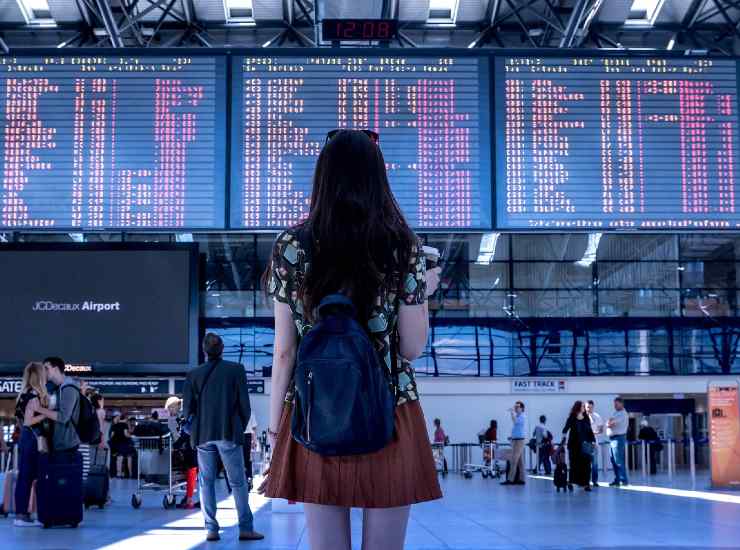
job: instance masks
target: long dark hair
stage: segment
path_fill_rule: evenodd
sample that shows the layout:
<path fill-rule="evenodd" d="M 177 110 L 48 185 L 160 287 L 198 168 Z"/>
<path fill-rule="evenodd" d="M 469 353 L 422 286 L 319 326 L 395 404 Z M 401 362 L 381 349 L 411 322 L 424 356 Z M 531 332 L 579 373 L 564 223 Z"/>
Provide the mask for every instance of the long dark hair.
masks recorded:
<path fill-rule="evenodd" d="M 570 415 L 570 416 L 575 417 L 576 417 L 582 412 L 583 408 L 583 402 L 579 400 L 576 400 L 571 410 Z"/>
<path fill-rule="evenodd" d="M 392 193 L 387 177 L 384 159 L 379 147 L 363 132 L 354 130 L 341 130 L 322 149 L 315 168 L 310 211 L 307 220 L 298 227 L 312 241 L 310 267 L 298 291 L 307 319 L 313 320 L 314 309 L 325 295 L 340 291 L 351 297 L 362 320 L 366 321 L 370 318 L 381 288 L 399 291 L 408 268 L 416 237 L 409 227 Z"/>

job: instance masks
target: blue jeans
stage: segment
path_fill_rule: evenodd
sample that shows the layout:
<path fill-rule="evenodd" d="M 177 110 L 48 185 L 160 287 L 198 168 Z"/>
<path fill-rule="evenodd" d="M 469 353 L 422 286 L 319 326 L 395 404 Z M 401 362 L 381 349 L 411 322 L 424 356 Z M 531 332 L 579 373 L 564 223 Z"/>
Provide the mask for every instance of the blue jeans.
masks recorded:
<path fill-rule="evenodd" d="M 602 448 L 600 444 L 596 443 L 594 447 L 594 454 L 592 458 L 591 467 L 591 480 L 594 485 L 598 483 L 600 458 Z"/>
<path fill-rule="evenodd" d="M 241 532 L 253 530 L 253 516 L 249 505 L 247 483 L 245 474 L 243 453 L 242 446 L 229 441 L 211 441 L 197 447 L 199 473 L 200 501 L 206 529 L 210 532 L 219 531 L 219 525 L 216 518 L 217 503 L 216 501 L 215 484 L 218 472 L 218 460 L 219 454 L 224 466 L 227 477 L 232 489 L 239 521 L 239 527 Z"/>
<path fill-rule="evenodd" d="M 16 515 L 24 515 L 28 514 L 28 509 L 31 493 L 32 484 L 38 477 L 38 471 L 39 455 L 36 436 L 30 427 L 24 426 L 21 432 L 18 457 L 19 462 L 18 469 L 18 476 L 15 491 L 15 511 Z"/>
<path fill-rule="evenodd" d="M 618 435 L 610 438 L 610 452 L 611 462 L 614 470 L 615 478 L 615 482 L 624 484 L 628 484 L 627 471 L 625 461 L 626 435 Z"/>

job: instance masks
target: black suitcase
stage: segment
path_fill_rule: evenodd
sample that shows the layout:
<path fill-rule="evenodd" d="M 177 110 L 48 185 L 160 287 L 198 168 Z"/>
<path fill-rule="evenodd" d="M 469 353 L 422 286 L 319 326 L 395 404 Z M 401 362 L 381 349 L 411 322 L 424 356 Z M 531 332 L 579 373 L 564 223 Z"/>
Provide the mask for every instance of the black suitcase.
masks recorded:
<path fill-rule="evenodd" d="M 37 483 L 37 508 L 38 520 L 46 528 L 57 526 L 67 526 L 76 527 L 83 520 L 82 457 L 78 454 L 71 460 L 66 454 L 60 457 L 53 454 L 41 453 L 39 460 L 39 475 Z"/>
<path fill-rule="evenodd" d="M 109 470 L 107 466 L 107 450 L 99 456 L 98 448 L 90 451 L 91 455 L 91 464 L 89 468 L 88 475 L 84 485 L 84 505 L 86 509 L 92 506 L 97 506 L 102 509 L 107 502 L 109 491 Z"/>
<path fill-rule="evenodd" d="M 572 489 L 568 482 L 568 469 L 565 463 L 560 463 L 556 465 L 553 480 L 553 482 L 558 493 L 561 489 L 565 490 Z"/>

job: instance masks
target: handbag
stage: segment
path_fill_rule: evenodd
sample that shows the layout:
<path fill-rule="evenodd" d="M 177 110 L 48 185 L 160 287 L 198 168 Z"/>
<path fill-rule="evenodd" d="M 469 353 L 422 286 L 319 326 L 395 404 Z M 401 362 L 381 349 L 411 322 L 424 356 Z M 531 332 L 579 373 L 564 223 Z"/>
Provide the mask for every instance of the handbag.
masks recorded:
<path fill-rule="evenodd" d="M 215 369 L 221 362 L 216 360 L 207 373 L 205 377 L 202 385 L 198 393 L 197 405 L 195 413 L 191 412 L 181 425 L 181 431 L 189 436 L 191 435 L 194 422 L 198 413 L 197 409 L 200 405 L 202 395 L 204 390 L 211 375 Z"/>
<path fill-rule="evenodd" d="M 583 454 L 589 457 L 593 457 L 595 453 L 595 449 L 594 444 L 588 441 L 584 441 L 583 443 L 582 441 L 581 449 Z"/>

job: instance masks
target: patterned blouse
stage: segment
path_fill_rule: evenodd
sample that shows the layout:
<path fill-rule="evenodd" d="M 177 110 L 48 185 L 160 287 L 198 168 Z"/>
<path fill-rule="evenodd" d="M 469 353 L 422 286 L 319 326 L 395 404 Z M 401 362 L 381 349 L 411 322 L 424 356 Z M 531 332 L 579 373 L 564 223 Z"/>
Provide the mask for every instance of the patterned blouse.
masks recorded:
<path fill-rule="evenodd" d="M 304 315 L 302 302 L 298 299 L 298 290 L 309 266 L 306 253 L 301 246 L 295 229 L 288 229 L 278 236 L 273 247 L 271 271 L 268 284 L 268 293 L 275 300 L 289 305 L 300 338 L 306 334 L 311 328 Z M 398 318 L 398 304 L 395 290 L 398 286 L 397 279 L 390 288 L 382 288 L 377 300 L 372 316 L 368 322 L 368 327 L 380 357 L 382 357 L 396 387 L 397 405 L 419 399 L 413 367 L 410 362 L 399 356 L 395 373 L 391 357 L 390 337 L 396 327 Z M 412 248 L 408 271 L 403 275 L 405 279 L 404 289 L 400 299 L 409 305 L 420 305 L 426 301 L 426 287 L 425 260 L 420 243 Z M 294 391 L 292 382 L 285 401 L 292 401 Z"/>

